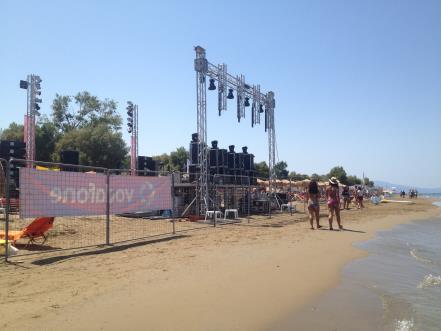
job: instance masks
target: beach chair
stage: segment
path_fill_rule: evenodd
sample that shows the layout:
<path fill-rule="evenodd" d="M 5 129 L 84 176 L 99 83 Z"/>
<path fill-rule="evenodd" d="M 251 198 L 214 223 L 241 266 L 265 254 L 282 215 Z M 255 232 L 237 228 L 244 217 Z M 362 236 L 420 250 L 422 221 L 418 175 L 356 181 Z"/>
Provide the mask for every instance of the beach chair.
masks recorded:
<path fill-rule="evenodd" d="M 16 241 L 22 238 L 28 238 L 29 240 L 26 246 L 30 245 L 30 244 L 35 242 L 35 239 L 43 238 L 43 245 L 49 237 L 45 234 L 53 227 L 54 217 L 39 217 L 33 221 L 26 227 L 19 231 L 8 231 L 8 240 L 11 241 L 15 245 Z M 6 235 L 4 231 L 0 231 L 0 239 L 4 239 Z"/>

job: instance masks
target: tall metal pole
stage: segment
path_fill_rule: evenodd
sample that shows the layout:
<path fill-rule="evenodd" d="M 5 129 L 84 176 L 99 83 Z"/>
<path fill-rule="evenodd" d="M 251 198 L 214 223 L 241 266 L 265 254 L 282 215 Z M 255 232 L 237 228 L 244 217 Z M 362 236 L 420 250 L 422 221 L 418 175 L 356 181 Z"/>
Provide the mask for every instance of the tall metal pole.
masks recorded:
<path fill-rule="evenodd" d="M 199 141 L 199 150 L 198 161 L 200 169 L 199 178 L 197 182 L 196 194 L 197 198 L 197 213 L 204 215 L 208 207 L 209 201 L 208 186 L 207 141 L 207 128 L 206 105 L 206 74 L 208 70 L 208 62 L 205 56 L 205 49 L 199 46 L 195 47 L 196 57 L 194 64 L 196 74 L 197 96 L 197 129 Z"/>
<path fill-rule="evenodd" d="M 271 91 L 267 93 L 267 100 L 266 105 L 267 117 L 268 139 L 269 161 L 269 190 L 271 195 L 273 192 L 273 183 L 276 178 L 275 169 L 276 155 L 275 151 L 276 151 L 275 129 L 274 112 L 275 104 L 274 93 Z"/>
<path fill-rule="evenodd" d="M 24 118 L 24 141 L 26 144 L 26 159 L 29 161 L 35 161 L 35 132 L 36 116 L 39 115 L 37 108 L 37 104 L 42 101 L 36 98 L 37 91 L 40 95 L 41 94 L 39 85 L 41 81 L 40 77 L 36 75 L 32 74 L 27 76 L 27 109 L 26 114 Z M 27 162 L 27 167 L 32 167 L 32 162 Z"/>
<path fill-rule="evenodd" d="M 131 174 L 134 175 L 136 174 L 136 165 L 138 153 L 138 105 L 134 105 L 133 110 L 133 119 L 131 135 L 131 140 L 130 155 L 131 157 L 130 162 Z"/>

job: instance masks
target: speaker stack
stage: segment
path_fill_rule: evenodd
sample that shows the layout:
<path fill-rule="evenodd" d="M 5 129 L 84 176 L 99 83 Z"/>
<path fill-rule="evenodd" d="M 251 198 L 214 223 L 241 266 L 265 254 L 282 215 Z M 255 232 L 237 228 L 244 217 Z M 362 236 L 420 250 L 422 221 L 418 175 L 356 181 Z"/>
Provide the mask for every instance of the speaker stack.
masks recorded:
<path fill-rule="evenodd" d="M 139 170 L 137 174 L 140 176 L 155 176 L 157 175 L 157 171 L 158 165 L 157 161 L 152 158 L 153 157 L 143 156 L 138 156 L 137 161 L 137 170 Z"/>
<path fill-rule="evenodd" d="M 256 175 L 254 163 L 254 155 L 247 152 L 247 148 L 245 145 L 243 148 L 242 146 L 243 154 L 243 163 L 244 175 L 250 178 L 250 183 L 251 185 L 255 185 L 257 184 L 257 180 Z M 243 184 L 248 184 L 246 183 L 245 183 Z"/>
<path fill-rule="evenodd" d="M 200 144 L 199 140 L 198 133 L 193 133 L 192 135 L 192 139 L 190 143 L 190 163 L 188 167 L 189 179 L 190 182 L 195 182 L 198 178 L 199 172 L 200 174 L 199 157 L 199 152 Z"/>
<path fill-rule="evenodd" d="M 209 151 L 209 157 L 210 181 L 214 182 L 214 178 L 217 178 L 224 183 L 223 176 L 215 176 L 218 175 L 222 175 L 226 174 L 227 170 L 226 161 L 227 163 L 227 151 L 224 149 L 218 149 L 218 141 L 215 140 L 211 142 L 212 146 Z"/>
<path fill-rule="evenodd" d="M 227 172 L 229 176 L 228 179 L 228 184 L 236 184 L 236 178 L 235 180 L 236 170 L 236 154 L 234 150 L 235 148 L 234 144 L 229 146 L 229 150 L 227 153 L 227 164 L 228 168 Z"/>
<path fill-rule="evenodd" d="M 23 141 L 7 140 L 0 140 L 0 158 L 8 160 L 11 158 L 22 159 L 26 159 L 26 145 Z M 9 163 L 10 171 L 9 173 L 10 177 L 10 193 L 12 198 L 18 197 L 18 192 L 15 188 L 19 188 L 19 168 L 25 164 L 13 162 Z M 5 173 L 6 175 L 6 169 L 4 169 Z"/>
<path fill-rule="evenodd" d="M 73 150 L 62 150 L 60 153 L 60 162 L 64 164 L 77 165 L 79 165 L 79 151 Z M 78 167 L 74 167 L 64 166 L 62 168 L 63 171 L 69 171 L 78 172 Z"/>
<path fill-rule="evenodd" d="M 218 184 L 248 185 L 248 181 L 252 185 L 257 183 L 255 176 L 254 155 L 248 153 L 248 149 L 245 145 L 242 149 L 242 153 L 235 153 L 235 145 L 230 145 L 228 150 L 219 148 L 217 139 L 211 142 L 211 147 L 208 152 L 208 172 L 210 182 L 214 182 L 215 178 L 219 179 Z M 190 182 L 195 182 L 200 174 L 199 157 L 200 141 L 197 133 L 193 133 L 190 144 L 189 163 L 188 170 Z M 249 181 L 244 177 L 250 177 Z"/>

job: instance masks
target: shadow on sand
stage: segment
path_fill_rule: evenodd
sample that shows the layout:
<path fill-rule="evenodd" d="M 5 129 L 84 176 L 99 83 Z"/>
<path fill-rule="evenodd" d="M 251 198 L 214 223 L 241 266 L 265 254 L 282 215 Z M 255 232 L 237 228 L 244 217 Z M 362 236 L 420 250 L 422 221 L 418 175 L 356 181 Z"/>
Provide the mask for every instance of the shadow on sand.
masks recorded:
<path fill-rule="evenodd" d="M 37 260 L 31 262 L 31 264 L 40 266 L 47 265 L 59 262 L 62 262 L 66 260 L 80 257 L 97 255 L 110 253 L 122 251 L 133 248 L 152 244 L 186 238 L 189 235 L 175 235 L 175 236 L 150 240 L 145 240 L 143 241 L 119 243 L 114 245 L 108 246 L 100 246 L 96 249 L 80 252 L 62 255 L 59 255 Z"/>

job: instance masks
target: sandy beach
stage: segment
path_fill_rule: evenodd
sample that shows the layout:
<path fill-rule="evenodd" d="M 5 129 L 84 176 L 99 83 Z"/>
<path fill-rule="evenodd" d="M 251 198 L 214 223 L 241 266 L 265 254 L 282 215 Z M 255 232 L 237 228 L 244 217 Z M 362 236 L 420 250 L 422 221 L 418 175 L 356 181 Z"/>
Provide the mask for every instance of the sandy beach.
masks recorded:
<path fill-rule="evenodd" d="M 343 223 L 347 231 L 327 231 L 326 211 L 322 209 L 324 229 L 311 231 L 302 207 L 292 216 L 287 213 L 274 215 L 272 219 L 264 217 L 254 217 L 251 222 L 207 228 L 153 241 L 137 241 L 106 248 L 68 251 L 16 259 L 10 264 L 0 263 L 0 327 L 5 330 L 119 330 L 123 329 L 142 330 L 270 330 L 274 324 L 338 284 L 342 266 L 351 260 L 364 256 L 365 252 L 354 247 L 352 243 L 369 239 L 379 230 L 388 229 L 397 224 L 440 215 L 440 208 L 433 206 L 431 199 L 418 199 L 412 206 L 392 203 L 375 206 L 368 204 L 364 210 L 354 209 L 342 212 Z"/>

